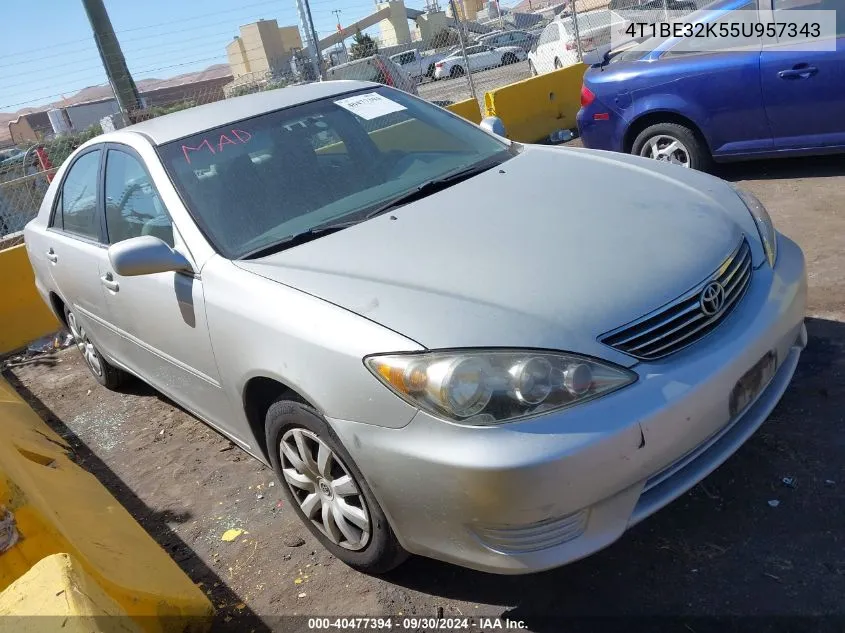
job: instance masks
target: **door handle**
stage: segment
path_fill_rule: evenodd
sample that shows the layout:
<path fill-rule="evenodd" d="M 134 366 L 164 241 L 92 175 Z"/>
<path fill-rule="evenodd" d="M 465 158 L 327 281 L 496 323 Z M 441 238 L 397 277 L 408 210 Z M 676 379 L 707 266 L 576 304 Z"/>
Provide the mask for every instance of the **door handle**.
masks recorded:
<path fill-rule="evenodd" d="M 805 64 L 799 64 L 791 69 L 783 70 L 778 73 L 779 77 L 783 79 L 807 79 L 817 74 L 819 68 Z"/>
<path fill-rule="evenodd" d="M 55 253 L 52 247 L 51 248 L 50 247 L 46 253 L 46 255 L 47 259 L 52 263 L 57 263 L 58 257 Z"/>
<path fill-rule="evenodd" d="M 100 277 L 102 285 L 108 289 L 114 292 L 119 292 L 119 283 L 114 280 L 112 273 L 108 272 Z"/>

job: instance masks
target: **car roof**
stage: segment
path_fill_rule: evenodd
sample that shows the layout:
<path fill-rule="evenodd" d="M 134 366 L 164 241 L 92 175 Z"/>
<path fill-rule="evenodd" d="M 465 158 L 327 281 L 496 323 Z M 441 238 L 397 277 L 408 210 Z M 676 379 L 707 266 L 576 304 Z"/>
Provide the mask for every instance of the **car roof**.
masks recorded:
<path fill-rule="evenodd" d="M 194 107 L 162 116 L 121 129 L 120 132 L 132 132 L 144 135 L 157 145 L 163 144 L 196 134 L 204 131 L 276 110 L 346 93 L 355 90 L 382 86 L 372 82 L 344 80 L 333 80 L 283 88 L 223 100 Z M 101 136 L 98 141 L 102 142 L 109 140 Z"/>

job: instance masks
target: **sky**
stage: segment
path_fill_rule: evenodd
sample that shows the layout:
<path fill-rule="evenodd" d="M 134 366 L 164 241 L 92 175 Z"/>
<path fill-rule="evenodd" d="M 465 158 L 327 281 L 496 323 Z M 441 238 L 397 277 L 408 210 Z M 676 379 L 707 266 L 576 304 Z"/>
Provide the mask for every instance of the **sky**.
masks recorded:
<path fill-rule="evenodd" d="M 152 77 L 162 79 L 202 69 L 213 64 L 226 63 L 225 47 L 238 32 L 238 26 L 262 19 L 276 19 L 280 26 L 299 24 L 295 0 L 105 0 L 105 4 L 131 73 L 136 81 Z M 106 83 L 106 79 L 81 0 L 27 0 L 3 9 L 0 30 L 0 112 L 10 112 L 59 100 L 86 87 Z M 334 32 L 337 21 L 331 10 L 338 9 L 342 26 L 374 12 L 374 0 L 310 0 L 312 15 L 319 38 Z M 424 8 L 425 0 L 404 0 L 407 7 Z"/>

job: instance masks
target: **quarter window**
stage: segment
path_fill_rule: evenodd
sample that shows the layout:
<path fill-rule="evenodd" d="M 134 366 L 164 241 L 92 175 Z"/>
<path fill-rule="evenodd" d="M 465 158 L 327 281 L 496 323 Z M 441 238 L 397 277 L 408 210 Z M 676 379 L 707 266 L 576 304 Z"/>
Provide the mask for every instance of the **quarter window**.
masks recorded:
<path fill-rule="evenodd" d="M 61 187 L 57 202 L 52 226 L 73 234 L 94 240 L 100 240 L 100 220 L 97 204 L 97 187 L 101 152 L 97 150 L 85 154 L 79 157 L 70 168 Z"/>
<path fill-rule="evenodd" d="M 150 235 L 160 238 L 173 248 L 174 244 L 172 222 L 147 172 L 139 160 L 126 152 L 115 150 L 108 150 L 105 175 L 106 225 L 109 244 L 144 235 Z"/>

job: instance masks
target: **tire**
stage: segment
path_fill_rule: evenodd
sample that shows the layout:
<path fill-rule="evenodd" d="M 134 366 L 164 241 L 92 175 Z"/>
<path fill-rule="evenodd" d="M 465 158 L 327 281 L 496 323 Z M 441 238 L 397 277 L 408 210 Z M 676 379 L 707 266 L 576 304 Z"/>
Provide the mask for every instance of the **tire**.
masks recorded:
<path fill-rule="evenodd" d="M 663 161 L 702 171 L 707 171 L 711 164 L 712 159 L 707 148 L 694 131 L 687 127 L 676 123 L 660 123 L 650 126 L 641 132 L 635 139 L 631 149 L 632 154 Z M 666 154 L 659 157 L 655 155 L 655 150 L 665 151 L 670 149 L 672 142 L 680 146 L 670 154 Z"/>
<path fill-rule="evenodd" d="M 115 367 L 103 358 L 100 353 L 89 339 L 82 324 L 78 322 L 75 315 L 66 305 L 64 311 L 65 321 L 89 371 L 98 383 L 110 390 L 115 390 L 124 383 L 128 375 L 122 370 Z"/>
<path fill-rule="evenodd" d="M 557 71 L 557 69 L 561 69 L 563 67 L 561 62 L 559 58 L 556 57 L 554 60 L 554 67 Z"/>
<path fill-rule="evenodd" d="M 502 60 L 502 66 L 504 66 L 517 63 L 519 61 L 515 54 L 510 52 L 503 55 Z"/>
<path fill-rule="evenodd" d="M 450 68 L 450 77 L 454 78 L 462 76 L 465 74 L 464 67 L 457 65 Z"/>
<path fill-rule="evenodd" d="M 350 567 L 367 574 L 383 574 L 395 568 L 407 559 L 408 555 L 398 542 L 384 514 L 361 473 L 346 450 L 317 411 L 307 405 L 295 401 L 279 400 L 272 405 L 266 415 L 266 440 L 271 463 L 291 505 L 305 525 L 327 550 Z M 360 521 L 362 515 L 369 528 L 368 534 L 356 524 L 345 519 L 351 514 L 342 513 L 342 518 L 346 523 L 345 531 L 333 517 L 340 501 Z M 331 453 L 326 470 L 320 472 L 316 461 L 321 450 L 328 449 Z M 290 455 L 301 456 L 300 440 L 310 456 L 310 465 L 300 458 L 298 470 Z M 324 503 L 332 510 L 328 526 L 322 519 Z M 345 476 L 349 477 L 343 485 L 344 494 L 337 494 L 338 483 Z M 312 509 L 315 520 L 307 516 L 303 506 Z M 290 483 L 283 469 L 297 481 L 298 485 Z M 354 539 L 350 540 L 345 535 L 351 529 Z M 310 495 L 316 495 L 316 500 L 308 501 Z M 282 448 L 282 441 L 287 444 L 287 450 Z"/>

